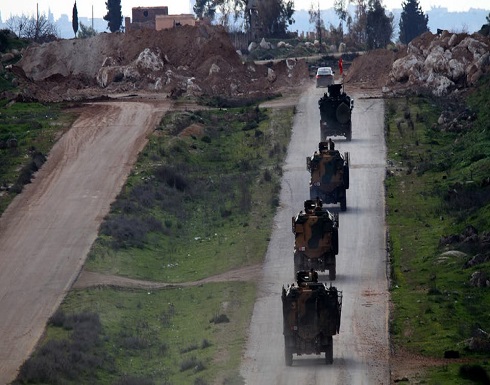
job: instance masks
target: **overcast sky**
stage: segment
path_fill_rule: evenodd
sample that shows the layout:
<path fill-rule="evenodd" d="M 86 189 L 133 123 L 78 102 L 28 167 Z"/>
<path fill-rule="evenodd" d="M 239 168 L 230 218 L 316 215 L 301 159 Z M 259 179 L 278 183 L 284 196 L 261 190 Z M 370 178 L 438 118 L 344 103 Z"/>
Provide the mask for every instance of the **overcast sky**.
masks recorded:
<path fill-rule="evenodd" d="M 0 13 L 3 21 L 7 20 L 11 15 L 19 15 L 24 14 L 30 16 L 36 15 L 36 4 L 38 4 L 40 14 L 47 14 L 49 9 L 53 14 L 56 20 L 61 14 L 65 14 L 71 17 L 74 0 L 0 0 Z M 131 16 L 131 8 L 141 6 L 158 6 L 167 5 L 169 8 L 169 14 L 192 13 L 189 0 L 121 0 L 123 16 Z M 466 11 L 471 8 L 477 8 L 490 10 L 490 0 L 418 0 L 424 12 L 434 7 L 444 7 L 451 11 Z M 92 9 L 95 18 L 102 18 L 107 12 L 105 4 L 106 0 L 77 0 L 78 17 L 92 17 Z M 317 7 L 319 2 L 321 10 L 333 7 L 334 0 L 294 0 L 296 10 L 304 9 L 309 10 L 312 3 Z M 383 4 L 389 9 L 397 8 L 401 8 L 402 0 L 383 0 Z"/>

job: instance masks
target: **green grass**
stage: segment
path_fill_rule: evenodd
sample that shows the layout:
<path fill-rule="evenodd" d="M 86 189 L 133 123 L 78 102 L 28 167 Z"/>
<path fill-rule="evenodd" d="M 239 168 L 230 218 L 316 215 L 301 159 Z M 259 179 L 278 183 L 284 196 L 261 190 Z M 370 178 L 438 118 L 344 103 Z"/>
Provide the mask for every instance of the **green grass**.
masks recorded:
<path fill-rule="evenodd" d="M 13 198 L 20 192 L 25 184 L 30 182 L 33 173 L 41 166 L 54 143 L 64 131 L 74 121 L 74 114 L 62 113 L 62 106 L 58 104 L 24 103 L 9 102 L 5 99 L 0 101 L 0 151 L 0 184 L 5 190 L 0 192 L 0 213 L 4 211 Z M 16 146 L 7 146 L 10 140 L 15 140 Z"/>
<path fill-rule="evenodd" d="M 167 116 L 142 153 L 126 185 L 101 229 L 101 235 L 92 248 L 85 268 L 89 270 L 159 281 L 176 282 L 196 280 L 242 266 L 261 262 L 267 248 L 272 220 L 278 201 L 282 162 L 286 152 L 293 110 L 260 112 L 252 108 L 225 110 Z M 200 124 L 199 134 L 182 132 L 189 124 Z M 145 232 L 131 233 L 137 223 L 142 230 L 149 223 Z"/>
<path fill-rule="evenodd" d="M 393 162 L 392 173 L 386 180 L 387 223 L 389 227 L 392 262 L 392 298 L 394 305 L 390 326 L 391 336 L 395 345 L 423 355 L 442 358 L 446 350 L 458 350 L 463 357 L 488 369 L 487 353 L 467 350 L 467 343 L 478 327 L 490 332 L 490 294 L 488 289 L 473 287 L 468 283 L 473 272 L 480 271 L 490 274 L 490 261 L 468 268 L 464 264 L 477 253 L 489 253 L 488 249 L 478 244 L 454 244 L 447 246 L 439 242 L 441 237 L 462 233 L 468 225 L 475 226 L 481 233 L 489 230 L 490 192 L 485 180 L 490 166 L 490 136 L 487 129 L 489 125 L 487 113 L 478 113 L 478 120 L 452 131 L 443 129 L 436 123 L 443 106 L 428 98 L 416 98 L 388 100 L 387 105 L 387 132 L 388 158 Z M 448 366 L 430 371 L 427 384 L 465 384 L 459 374 L 455 376 L 461 366 L 448 361 Z M 487 111 L 489 96 L 488 87 L 484 86 L 469 99 L 472 111 Z M 449 249 L 466 253 L 466 257 L 442 254 Z"/>
<path fill-rule="evenodd" d="M 168 114 L 150 137 L 123 189 L 101 227 L 99 236 L 92 248 L 85 269 L 151 280 L 177 283 L 197 280 L 232 269 L 263 262 L 278 201 L 282 165 L 290 138 L 294 109 L 260 110 L 254 107 Z M 255 282 L 224 282 L 152 291 L 97 288 L 71 291 L 54 317 L 33 357 L 25 364 L 18 380 L 35 384 L 59 382 L 68 383 L 127 384 L 185 384 L 202 385 L 218 383 L 243 384 L 239 369 L 256 294 Z M 86 323 L 60 322 L 64 319 L 87 319 Z M 55 362 L 64 362 L 60 368 Z"/>
<path fill-rule="evenodd" d="M 98 366 L 92 367 L 78 359 L 78 364 L 81 368 L 77 377 L 73 378 L 53 370 L 51 381 L 61 381 L 66 384 L 95 383 L 100 384 L 114 384 L 125 375 L 148 380 L 156 384 L 192 384 L 197 383 L 212 384 L 218 372 L 221 381 L 239 381 L 238 370 L 255 296 L 254 284 L 225 282 L 198 286 L 149 291 L 145 290 L 90 289 L 72 291 L 65 299 L 59 310 L 65 314 L 87 314 L 94 312 L 99 315 L 102 329 L 97 346 L 92 349 L 93 357 L 97 357 Z M 68 338 L 73 331 L 52 324 L 48 329 L 42 345 L 51 339 L 59 340 Z M 82 344 L 89 331 L 79 333 L 78 343 Z M 213 322 L 220 316 L 229 322 Z M 35 362 L 39 354 L 30 359 Z M 29 383 L 41 383 L 34 380 Z"/>

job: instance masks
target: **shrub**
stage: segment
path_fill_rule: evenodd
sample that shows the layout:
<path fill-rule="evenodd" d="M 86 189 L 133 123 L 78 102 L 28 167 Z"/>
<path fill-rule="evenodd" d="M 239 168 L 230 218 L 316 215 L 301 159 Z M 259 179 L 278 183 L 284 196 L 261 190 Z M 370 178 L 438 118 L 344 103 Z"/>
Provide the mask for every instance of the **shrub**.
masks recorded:
<path fill-rule="evenodd" d="M 210 321 L 210 323 L 214 323 L 217 324 L 222 323 L 226 323 L 230 322 L 229 318 L 224 314 L 219 314 L 221 315 L 215 315 Z"/>
<path fill-rule="evenodd" d="M 190 358 L 188 358 L 181 362 L 180 367 L 180 371 L 182 372 L 193 368 L 196 367 L 196 366 L 198 362 L 195 356 Z"/>
<path fill-rule="evenodd" d="M 53 326 L 61 327 L 72 331 L 69 338 L 58 340 L 50 340 L 41 347 L 38 352 L 22 365 L 15 384 L 30 383 L 64 384 L 75 379 L 81 383 L 93 383 L 98 369 L 113 370 L 114 363 L 111 357 L 99 351 L 102 328 L 98 314 L 87 312 L 66 315 L 61 312 L 57 312 L 51 317 L 50 322 Z"/>
<path fill-rule="evenodd" d="M 131 336 L 129 337 L 123 338 L 121 341 L 121 348 L 125 349 L 134 350 L 141 350 L 146 349 L 149 345 L 148 341 L 142 338 Z"/>
<path fill-rule="evenodd" d="M 169 187 L 174 188 L 182 192 L 186 190 L 188 184 L 184 177 L 178 174 L 176 170 L 167 166 L 163 165 L 163 166 L 158 167 L 155 171 L 154 175 L 158 181 L 166 183 Z"/>

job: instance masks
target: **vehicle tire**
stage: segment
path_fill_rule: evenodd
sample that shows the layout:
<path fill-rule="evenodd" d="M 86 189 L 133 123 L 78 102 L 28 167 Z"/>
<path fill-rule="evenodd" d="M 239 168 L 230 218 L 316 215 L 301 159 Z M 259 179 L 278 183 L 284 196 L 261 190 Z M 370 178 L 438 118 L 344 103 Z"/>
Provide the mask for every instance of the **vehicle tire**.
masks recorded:
<path fill-rule="evenodd" d="M 338 253 L 338 228 L 333 228 L 332 231 L 332 239 L 331 237 L 332 243 L 332 251 L 334 255 L 337 255 Z"/>
<path fill-rule="evenodd" d="M 333 341 L 332 336 L 329 336 L 328 339 L 328 345 L 326 346 L 325 357 L 325 362 L 328 366 L 329 365 L 333 364 Z"/>
<path fill-rule="evenodd" d="M 329 272 L 329 279 L 330 281 L 334 281 L 336 278 L 336 266 L 335 264 L 331 266 L 330 267 L 328 270 Z"/>
<path fill-rule="evenodd" d="M 344 190 L 344 194 L 341 198 L 340 203 L 340 207 L 341 211 L 345 212 L 347 207 L 346 204 L 346 197 L 345 192 Z"/>
<path fill-rule="evenodd" d="M 352 122 L 349 122 L 348 125 L 346 135 L 346 139 L 347 141 L 351 141 L 352 137 Z"/>
<path fill-rule="evenodd" d="M 286 347 L 285 348 L 285 365 L 288 366 L 292 366 L 293 358 L 293 354 L 290 348 Z"/>
<path fill-rule="evenodd" d="M 349 171 L 349 167 L 350 166 L 346 165 L 343 170 L 343 182 L 345 189 L 349 189 L 350 178 Z"/>
<path fill-rule="evenodd" d="M 301 270 L 302 270 L 302 257 L 299 253 L 295 253 L 294 256 L 294 279 L 296 279 L 296 273 Z"/>

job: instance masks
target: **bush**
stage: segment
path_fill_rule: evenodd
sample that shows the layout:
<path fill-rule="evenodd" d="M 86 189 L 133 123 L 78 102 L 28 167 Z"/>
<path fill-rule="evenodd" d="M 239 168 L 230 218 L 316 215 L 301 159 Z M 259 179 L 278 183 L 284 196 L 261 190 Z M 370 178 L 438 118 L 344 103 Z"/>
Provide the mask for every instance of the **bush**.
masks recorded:
<path fill-rule="evenodd" d="M 81 383 L 94 383 L 96 372 L 102 368 L 106 370 L 112 370 L 114 365 L 112 358 L 100 352 L 100 336 L 102 329 L 98 314 L 87 312 L 66 315 L 61 312 L 57 312 L 50 319 L 50 323 L 54 326 L 61 327 L 67 330 L 72 330 L 69 338 L 58 340 L 49 340 L 27 361 L 21 367 L 17 379 L 13 384 L 34 383 L 43 383 L 56 385 L 75 380 Z"/>
<path fill-rule="evenodd" d="M 219 314 L 221 315 L 215 315 L 210 321 L 210 323 L 216 323 L 214 324 L 225 323 L 229 323 L 230 321 L 228 317 L 224 314 Z"/>
<path fill-rule="evenodd" d="M 149 345 L 148 341 L 142 338 L 131 336 L 123 339 L 122 338 L 121 344 L 121 348 L 125 349 L 134 350 L 141 350 L 146 349 Z"/>
<path fill-rule="evenodd" d="M 157 180 L 158 181 L 166 183 L 168 187 L 174 188 L 182 192 L 186 190 L 188 184 L 184 177 L 178 174 L 176 170 L 167 166 L 163 165 L 156 169 L 154 174 Z"/>
<path fill-rule="evenodd" d="M 143 247 L 148 232 L 162 231 L 163 227 L 162 223 L 154 217 L 149 216 L 144 219 L 122 214 L 123 215 L 115 215 L 104 221 L 101 227 L 101 233 L 105 235 L 110 236 L 114 239 L 113 246 L 116 248 Z"/>
<path fill-rule="evenodd" d="M 181 362 L 180 367 L 180 371 L 182 372 L 190 369 L 194 369 L 195 372 L 199 371 L 204 370 L 204 366 L 202 362 L 196 359 L 198 358 L 195 357 L 191 357 Z"/>

